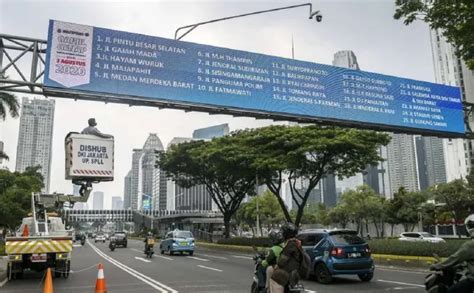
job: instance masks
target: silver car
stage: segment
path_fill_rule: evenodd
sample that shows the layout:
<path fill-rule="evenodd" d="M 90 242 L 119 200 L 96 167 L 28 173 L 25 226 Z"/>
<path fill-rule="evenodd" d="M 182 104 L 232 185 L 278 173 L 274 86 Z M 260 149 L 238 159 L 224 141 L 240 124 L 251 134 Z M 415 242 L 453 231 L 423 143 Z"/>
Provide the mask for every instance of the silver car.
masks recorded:
<path fill-rule="evenodd" d="M 400 234 L 400 236 L 399 241 L 420 242 L 441 243 L 445 243 L 445 240 L 439 237 L 437 237 L 427 232 L 405 232 Z"/>

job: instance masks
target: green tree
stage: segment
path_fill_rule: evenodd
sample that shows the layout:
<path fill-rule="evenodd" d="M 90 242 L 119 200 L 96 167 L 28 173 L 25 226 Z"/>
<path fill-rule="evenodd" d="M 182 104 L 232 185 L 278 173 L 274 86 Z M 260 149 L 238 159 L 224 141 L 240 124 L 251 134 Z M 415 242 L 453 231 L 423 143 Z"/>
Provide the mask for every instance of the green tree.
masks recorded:
<path fill-rule="evenodd" d="M 253 153 L 254 157 L 253 165 L 257 171 L 259 181 L 265 183 L 269 189 L 277 198 L 287 221 L 292 222 L 298 226 L 301 222 L 305 211 L 305 207 L 310 194 L 325 174 L 334 174 L 341 178 L 352 176 L 365 169 L 367 165 L 374 164 L 383 159 L 378 155 L 377 149 L 382 145 L 387 145 L 390 139 L 388 135 L 371 131 L 365 131 L 332 127 L 311 126 L 301 127 L 271 126 L 252 130 L 242 131 L 240 135 L 245 142 L 246 148 Z M 293 201 L 296 206 L 296 213 L 292 218 L 281 196 L 281 188 L 285 174 L 288 175 L 288 180 Z M 297 185 L 302 179 L 305 183 L 301 189 Z"/>
<path fill-rule="evenodd" d="M 363 186 L 359 186 L 354 190 L 349 190 L 344 192 L 341 196 L 341 204 L 347 206 L 347 211 L 350 217 L 357 225 L 357 231 L 363 236 L 364 225 L 368 234 L 368 225 L 371 218 L 371 213 L 370 209 L 374 207 L 373 206 L 376 200 L 373 198 L 378 197 L 373 189 L 366 185 L 361 185 Z"/>
<path fill-rule="evenodd" d="M 404 22 L 407 26 L 416 20 L 421 20 L 427 23 L 433 29 L 437 29 L 441 30 L 444 37 L 457 49 L 457 53 L 466 63 L 471 70 L 474 70 L 474 40 L 473 36 L 474 28 L 474 1 L 470 0 L 436 0 L 432 1 L 416 0 L 395 0 L 396 10 L 394 16 L 395 20 L 404 18 Z"/>
<path fill-rule="evenodd" d="M 345 203 L 338 203 L 335 207 L 330 210 L 328 215 L 331 222 L 337 224 L 341 226 L 341 228 L 345 229 L 350 222 L 351 221 L 350 210 L 350 206 Z"/>
<path fill-rule="evenodd" d="M 11 117 L 16 118 L 19 116 L 19 110 L 20 106 L 15 96 L 12 94 L 2 91 L 0 91 L 0 118 L 1 120 L 5 120 L 7 116 L 7 113 L 9 113 Z"/>
<path fill-rule="evenodd" d="M 43 186 L 43 177 L 39 172 L 40 166 L 27 168 L 23 173 L 17 172 L 13 173 L 5 170 L 0 170 L 0 225 L 11 230 L 21 223 L 22 218 L 26 216 L 31 209 L 31 196 L 32 192 L 39 192 Z"/>
<path fill-rule="evenodd" d="M 457 179 L 448 183 L 436 185 L 431 190 L 437 203 L 443 203 L 445 204 L 441 211 L 451 212 L 452 217 L 455 221 L 457 223 L 461 222 L 464 218 L 468 216 L 471 209 L 474 205 L 474 194 L 469 190 L 467 182 L 461 179 Z"/>
<path fill-rule="evenodd" d="M 234 135 L 218 138 L 211 141 L 194 141 L 173 145 L 167 152 L 160 155 L 160 165 L 166 171 L 168 176 L 172 177 L 180 186 L 187 187 L 203 184 L 223 215 L 225 228 L 225 236 L 227 239 L 230 235 L 230 225 L 231 217 L 234 215 L 242 201 L 247 194 L 254 194 L 255 190 L 255 170 L 250 167 L 251 159 L 244 148 L 240 145 Z"/>
<path fill-rule="evenodd" d="M 2 91 L 0 91 L 0 120 L 5 120 L 8 112 L 13 118 L 17 118 L 19 115 L 19 110 L 20 106 L 15 96 L 9 93 Z M 8 156 L 5 152 L 1 151 L 0 152 L 0 160 L 5 159 L 5 160 L 9 160 Z"/>
<path fill-rule="evenodd" d="M 277 224 L 281 224 L 282 221 L 284 221 L 284 217 L 278 202 L 274 195 L 270 192 L 266 192 L 262 194 L 264 195 L 255 196 L 250 199 L 250 201 L 241 205 L 238 210 L 235 214 L 234 218 L 238 224 L 244 224 L 248 225 L 252 227 L 256 226 L 257 210 L 257 202 L 258 200 L 260 223 L 260 230 L 263 226 L 269 229 Z"/>

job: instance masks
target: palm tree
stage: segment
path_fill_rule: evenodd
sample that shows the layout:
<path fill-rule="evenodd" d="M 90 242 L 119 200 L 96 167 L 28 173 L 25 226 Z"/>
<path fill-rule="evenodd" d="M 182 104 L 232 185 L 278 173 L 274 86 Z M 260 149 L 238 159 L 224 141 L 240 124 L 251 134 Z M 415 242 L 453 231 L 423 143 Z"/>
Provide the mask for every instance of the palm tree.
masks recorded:
<path fill-rule="evenodd" d="M 7 112 L 9 112 L 11 117 L 15 118 L 19 116 L 19 110 L 20 106 L 15 96 L 12 94 L 6 92 L 0 91 L 0 120 L 5 120 L 7 115 Z M 7 154 L 2 151 L 0 151 L 0 160 L 3 159 L 9 160 L 9 158 Z"/>
<path fill-rule="evenodd" d="M 0 91 L 0 118 L 1 120 L 5 120 L 7 115 L 7 112 L 9 112 L 11 117 L 16 118 L 19 116 L 19 111 L 20 107 L 19 103 L 14 95 L 6 92 Z"/>

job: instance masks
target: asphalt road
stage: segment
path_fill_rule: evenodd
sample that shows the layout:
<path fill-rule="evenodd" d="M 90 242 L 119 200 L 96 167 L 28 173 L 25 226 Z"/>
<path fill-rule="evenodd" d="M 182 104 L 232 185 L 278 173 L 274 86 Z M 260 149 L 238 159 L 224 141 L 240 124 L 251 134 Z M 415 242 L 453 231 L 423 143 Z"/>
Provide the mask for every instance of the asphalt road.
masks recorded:
<path fill-rule="evenodd" d="M 142 252 L 143 245 L 140 241 L 129 240 L 129 246 L 125 248 L 117 248 L 113 253 L 108 250 L 108 243 L 89 243 L 82 247 L 75 245 L 72 258 L 72 272 L 68 279 L 57 278 L 53 280 L 54 292 L 94 292 L 97 275 L 97 264 L 102 263 L 105 268 L 105 275 L 108 292 L 249 292 L 254 269 L 253 262 L 250 255 L 229 252 L 215 251 L 199 248 L 192 257 L 185 255 L 163 256 L 158 253 L 150 260 L 145 258 Z M 369 283 L 361 283 L 357 277 L 337 277 L 332 285 L 321 285 L 314 281 L 303 281 L 306 289 L 319 292 L 424 292 L 423 281 L 425 273 L 398 269 L 377 267 L 374 279 Z M 5 293 L 19 292 L 23 293 L 34 292 L 42 292 L 42 280 L 43 274 L 27 272 L 22 280 L 16 280 L 9 282 L 1 288 L 0 292 Z"/>

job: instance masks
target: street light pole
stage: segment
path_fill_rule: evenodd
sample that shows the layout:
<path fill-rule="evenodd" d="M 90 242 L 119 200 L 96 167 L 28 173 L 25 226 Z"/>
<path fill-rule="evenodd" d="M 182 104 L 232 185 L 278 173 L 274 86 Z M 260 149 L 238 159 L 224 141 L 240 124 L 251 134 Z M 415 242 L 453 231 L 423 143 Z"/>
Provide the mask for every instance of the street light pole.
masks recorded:
<path fill-rule="evenodd" d="M 259 208 L 259 204 L 258 187 L 258 174 L 256 174 L 256 210 L 257 216 L 256 220 L 257 228 L 257 232 L 258 236 L 262 237 L 261 232 L 260 225 Z"/>
<path fill-rule="evenodd" d="M 313 12 L 312 7 L 312 3 L 303 3 L 305 4 L 294 5 L 265 10 L 248 13 L 237 15 L 216 19 L 198 23 L 180 27 L 175 31 L 175 40 L 181 40 L 185 36 L 195 29 L 199 26 L 206 24 L 218 22 L 247 16 L 260 14 L 290 9 L 306 6 L 309 6 L 310 11 L 309 12 L 309 19 L 315 17 L 316 21 L 321 22 L 322 16 L 319 10 Z M 188 29 L 188 30 L 178 37 L 178 32 L 184 29 Z"/>

